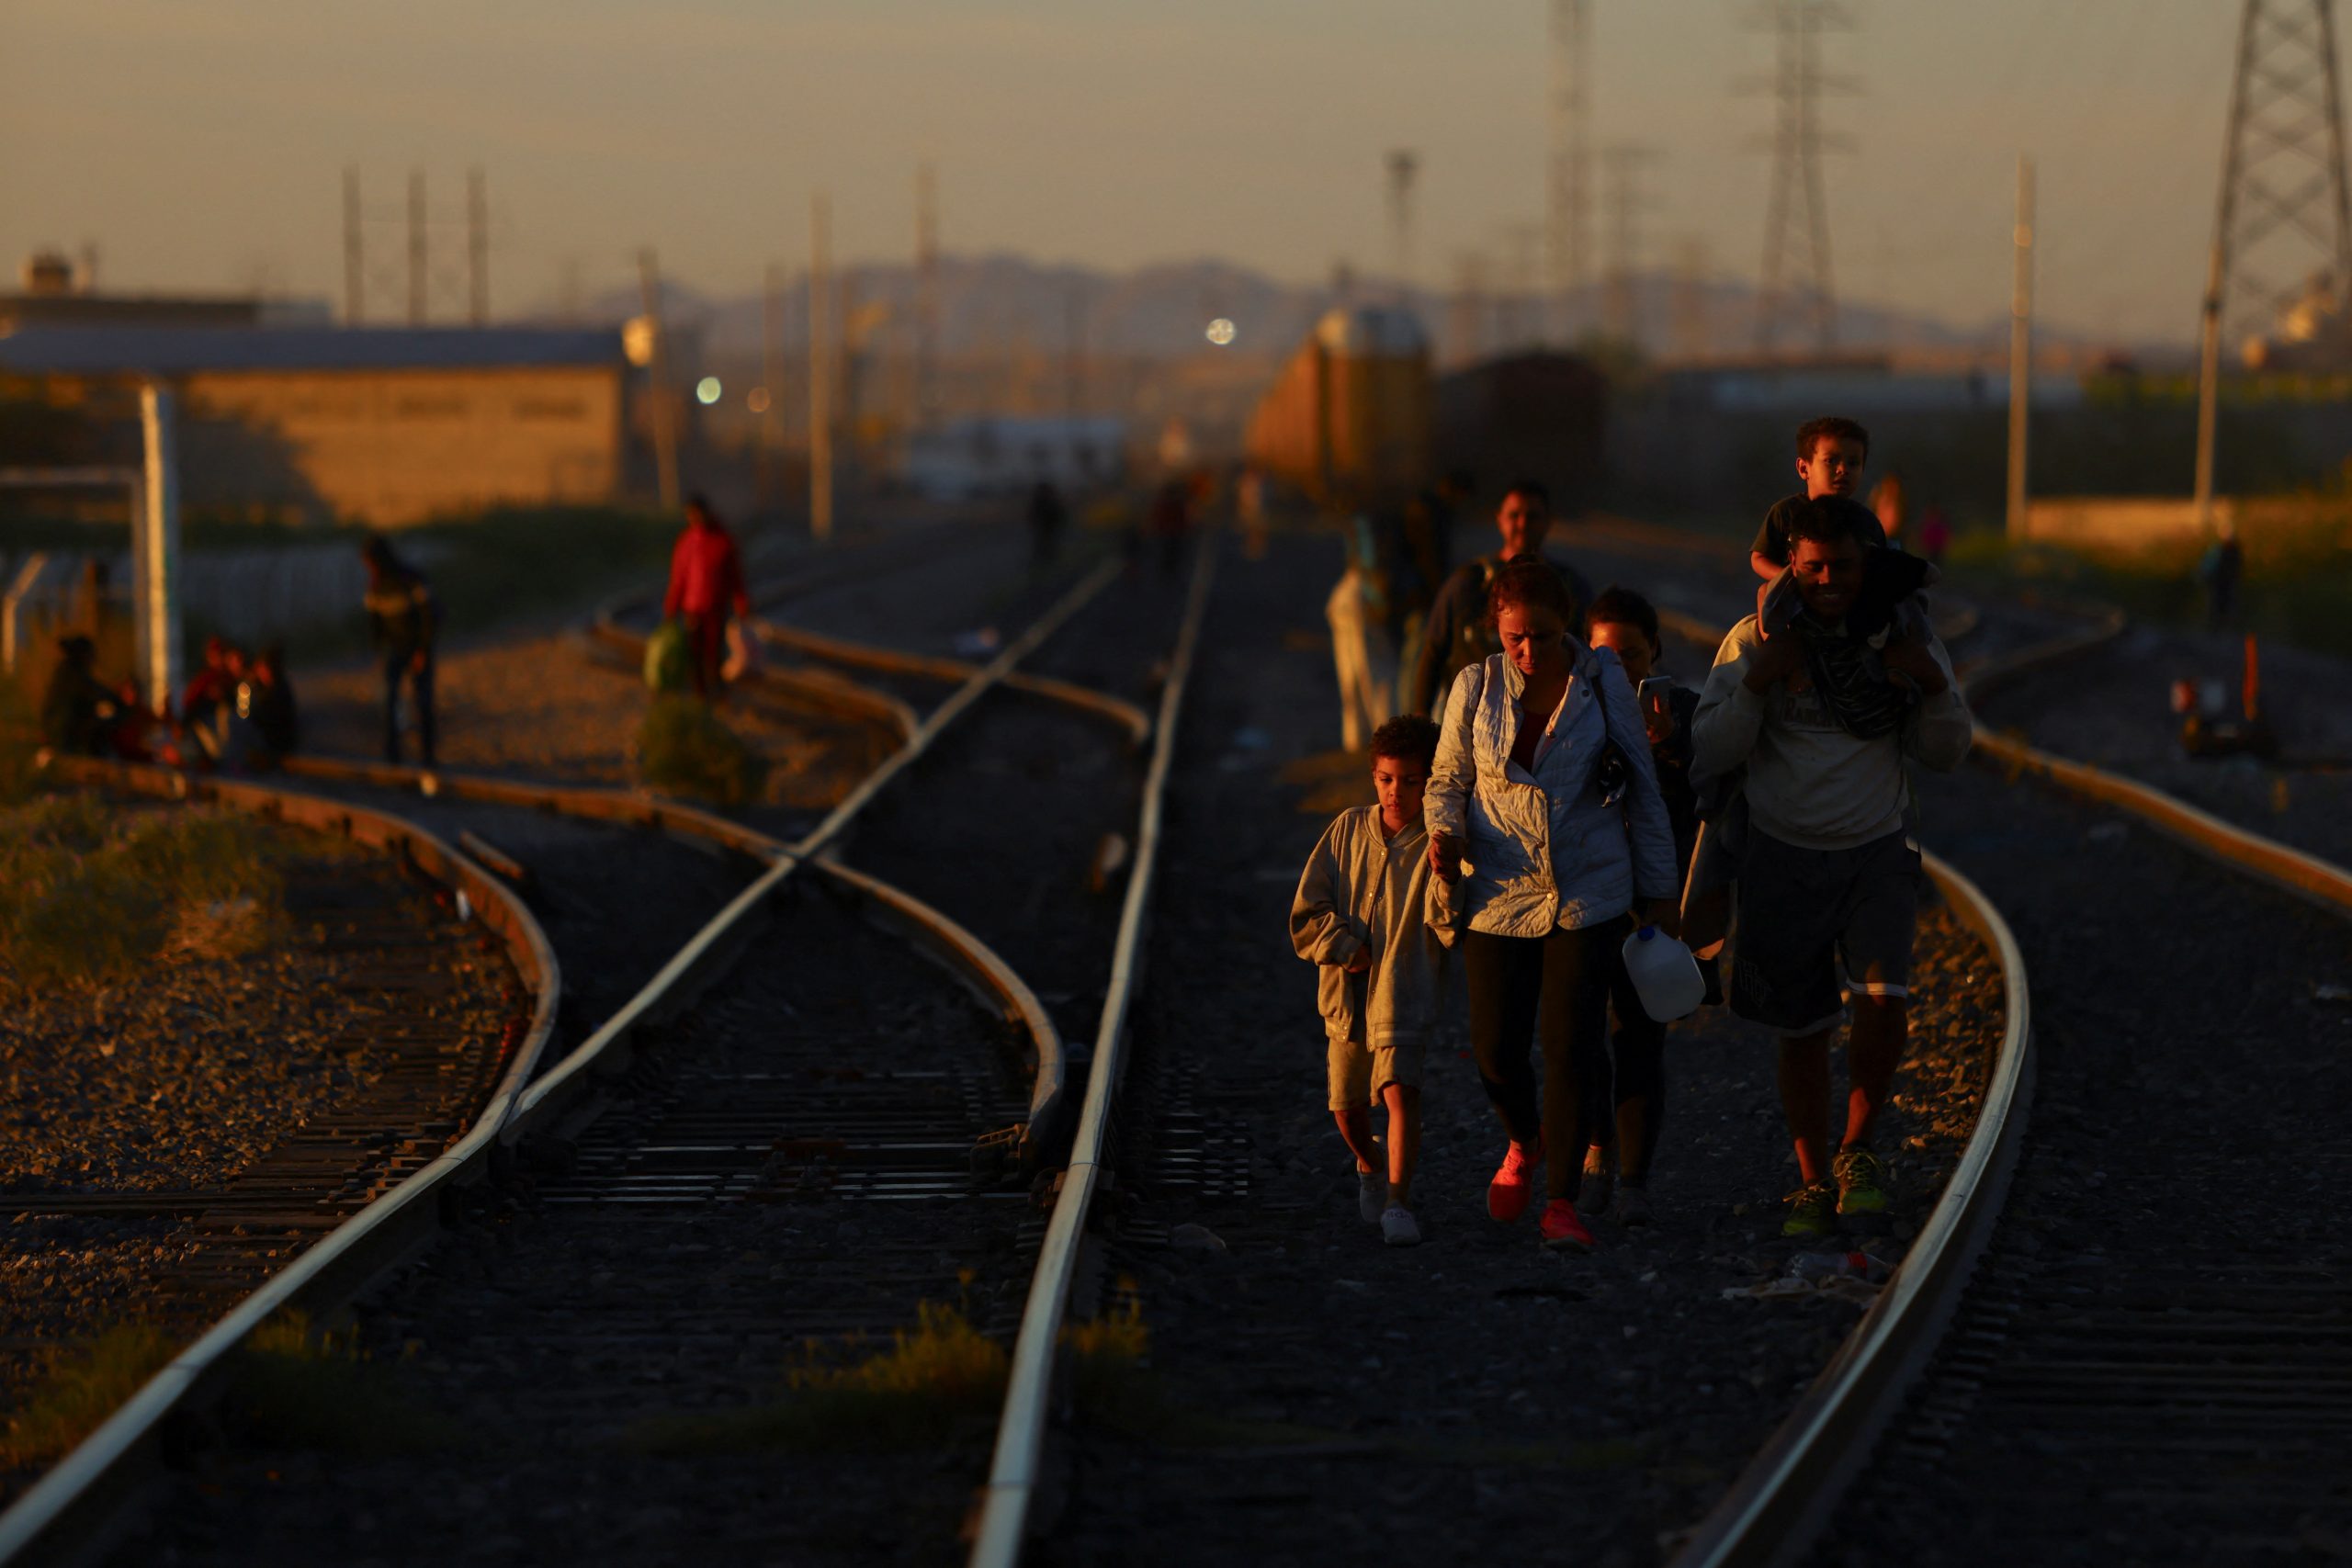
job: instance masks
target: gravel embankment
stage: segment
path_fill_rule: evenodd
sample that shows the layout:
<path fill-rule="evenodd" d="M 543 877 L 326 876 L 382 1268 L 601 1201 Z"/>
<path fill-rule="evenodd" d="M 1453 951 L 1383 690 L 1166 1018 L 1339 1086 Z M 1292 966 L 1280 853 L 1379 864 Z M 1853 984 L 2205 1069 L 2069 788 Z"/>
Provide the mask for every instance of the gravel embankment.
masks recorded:
<path fill-rule="evenodd" d="M 38 1214 L 20 1211 L 39 1194 L 174 1194 L 215 1191 L 305 1123 L 359 1104 L 398 1057 L 385 1026 L 420 1018 L 494 1041 L 505 1019 L 510 968 L 434 900 L 427 886 L 372 855 L 290 829 L 262 829 L 285 857 L 288 919 L 281 937 L 244 958 L 220 959 L 166 950 L 130 986 L 9 997 L 0 1027 L 0 1212 L 13 1215 L 0 1249 L 0 1393 L 12 1404 L 64 1345 L 158 1309 L 152 1283 L 190 1253 L 187 1227 L 170 1217 Z M 404 982 L 421 953 L 428 954 L 435 990 L 389 992 L 375 984 L 372 953 L 337 942 L 342 910 L 356 908 L 402 927 Z"/>

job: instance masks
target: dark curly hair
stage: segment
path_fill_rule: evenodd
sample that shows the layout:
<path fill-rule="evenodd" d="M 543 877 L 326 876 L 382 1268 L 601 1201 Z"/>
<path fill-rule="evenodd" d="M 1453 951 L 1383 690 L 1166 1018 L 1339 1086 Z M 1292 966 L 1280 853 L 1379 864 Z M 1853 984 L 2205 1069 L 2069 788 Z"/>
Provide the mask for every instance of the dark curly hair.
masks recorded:
<path fill-rule="evenodd" d="M 1441 734 L 1440 726 L 1426 717 L 1415 714 L 1390 717 L 1376 728 L 1371 740 L 1371 753 L 1375 759 L 1384 757 L 1419 763 L 1425 771 L 1432 766 Z"/>
<path fill-rule="evenodd" d="M 1662 646 L 1657 611 L 1645 596 L 1632 589 L 1612 585 L 1595 598 L 1587 614 L 1588 626 L 1607 623 L 1633 626 L 1642 632 L 1654 647 Z"/>
<path fill-rule="evenodd" d="M 1860 444 L 1866 458 L 1870 448 L 1870 437 L 1867 429 L 1854 420 L 1838 416 L 1826 416 L 1807 421 L 1799 427 L 1796 436 L 1796 455 L 1800 459 L 1811 461 L 1819 442 L 1824 439 L 1838 441 L 1850 440 Z"/>
<path fill-rule="evenodd" d="M 1540 558 L 1524 557 L 1498 568 L 1489 584 L 1487 612 L 1487 625 L 1496 625 L 1503 609 L 1512 606 L 1547 611 L 1559 620 L 1564 629 L 1576 626 L 1577 618 L 1574 598 L 1555 567 Z"/>

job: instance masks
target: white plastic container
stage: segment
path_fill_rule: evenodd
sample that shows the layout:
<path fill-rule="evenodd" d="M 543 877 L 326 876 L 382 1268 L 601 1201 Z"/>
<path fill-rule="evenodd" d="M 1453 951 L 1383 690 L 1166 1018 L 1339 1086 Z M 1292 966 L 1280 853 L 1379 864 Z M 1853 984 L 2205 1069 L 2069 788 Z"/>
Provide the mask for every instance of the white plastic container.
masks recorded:
<path fill-rule="evenodd" d="M 1626 939 L 1622 949 L 1623 961 L 1646 1013 L 1656 1021 L 1669 1022 L 1690 1016 L 1702 1004 L 1705 992 L 1705 981 L 1690 949 L 1677 938 L 1664 934 L 1655 925 L 1644 925 Z"/>

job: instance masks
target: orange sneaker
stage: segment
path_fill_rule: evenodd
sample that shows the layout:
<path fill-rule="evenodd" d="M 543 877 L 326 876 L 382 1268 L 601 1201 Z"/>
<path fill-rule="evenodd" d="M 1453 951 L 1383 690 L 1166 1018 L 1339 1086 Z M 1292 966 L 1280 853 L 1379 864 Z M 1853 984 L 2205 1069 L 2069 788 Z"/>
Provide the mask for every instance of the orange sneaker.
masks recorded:
<path fill-rule="evenodd" d="M 1489 1185 L 1487 1201 L 1490 1217 L 1504 1224 L 1518 1219 L 1530 1202 L 1532 1177 L 1542 1168 L 1541 1147 L 1530 1148 L 1515 1141 L 1510 1144 L 1505 1157 Z"/>
<path fill-rule="evenodd" d="M 1593 1237 L 1579 1217 L 1573 1203 L 1566 1199 L 1554 1199 L 1549 1201 L 1540 1221 L 1541 1242 L 1544 1247 L 1556 1250 L 1589 1251 L 1593 1245 Z"/>

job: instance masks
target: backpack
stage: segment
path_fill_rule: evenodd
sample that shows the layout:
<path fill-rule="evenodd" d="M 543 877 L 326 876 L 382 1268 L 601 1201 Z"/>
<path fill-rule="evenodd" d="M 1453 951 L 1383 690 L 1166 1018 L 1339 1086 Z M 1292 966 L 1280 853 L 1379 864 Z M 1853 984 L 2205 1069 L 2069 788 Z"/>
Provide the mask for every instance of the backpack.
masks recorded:
<path fill-rule="evenodd" d="M 685 630 L 682 621 L 670 617 L 646 640 L 642 667 L 643 679 L 649 691 L 657 695 L 683 691 L 688 684 L 690 676 L 690 657 Z"/>

